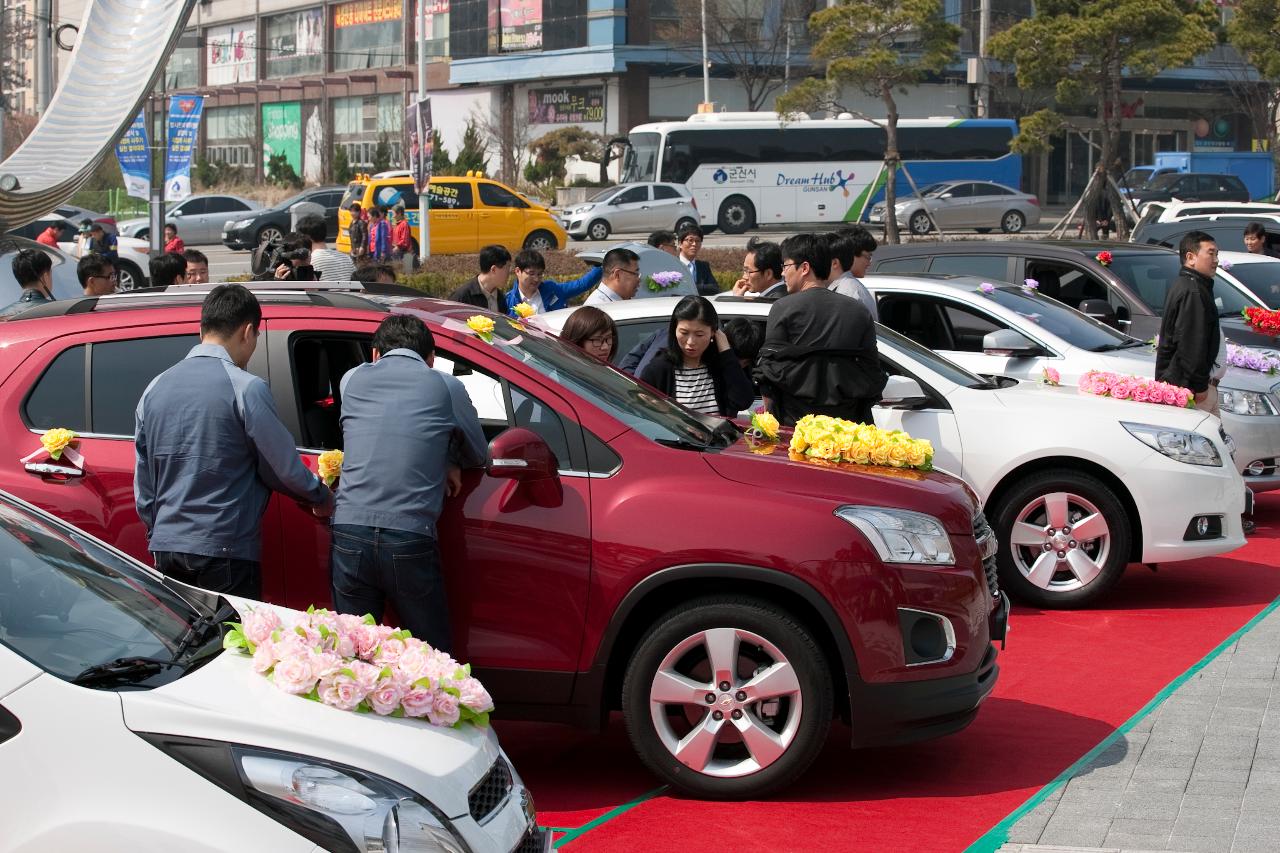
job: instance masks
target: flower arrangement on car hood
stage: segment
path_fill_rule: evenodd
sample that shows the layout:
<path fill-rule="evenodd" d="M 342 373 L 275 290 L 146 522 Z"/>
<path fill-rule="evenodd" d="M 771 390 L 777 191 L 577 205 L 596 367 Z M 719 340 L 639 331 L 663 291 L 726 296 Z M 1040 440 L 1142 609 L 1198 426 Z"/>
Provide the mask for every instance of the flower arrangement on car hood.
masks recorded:
<path fill-rule="evenodd" d="M 279 690 L 343 710 L 397 717 L 423 718 L 432 725 L 457 728 L 467 722 L 486 727 L 494 705 L 487 691 L 464 664 L 412 637 L 408 631 L 377 624 L 370 614 L 362 618 L 310 607 L 291 625 L 285 623 L 273 608 L 261 607 L 245 612 L 242 623 L 227 623 L 232 627 L 224 638 L 224 648 L 252 655 L 254 671 L 267 677 Z"/>
<path fill-rule="evenodd" d="M 906 432 L 883 430 L 873 425 L 857 424 L 847 420 L 821 415 L 806 415 L 798 421 L 794 427 L 789 449 L 793 455 L 830 461 L 924 470 L 932 470 L 933 447 L 927 439 L 913 439 Z"/>
<path fill-rule="evenodd" d="M 1080 392 L 1104 397 L 1173 406 L 1183 408 L 1194 408 L 1194 395 L 1189 389 L 1152 379 L 1093 370 L 1085 373 L 1081 378 L 1078 385 Z"/>

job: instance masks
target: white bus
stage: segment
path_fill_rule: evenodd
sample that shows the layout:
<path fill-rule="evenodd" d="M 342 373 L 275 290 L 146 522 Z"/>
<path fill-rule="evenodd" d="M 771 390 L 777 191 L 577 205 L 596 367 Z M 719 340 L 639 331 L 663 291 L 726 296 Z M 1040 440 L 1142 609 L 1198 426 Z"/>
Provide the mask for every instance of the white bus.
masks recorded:
<path fill-rule="evenodd" d="M 645 124 L 634 128 L 624 142 L 622 182 L 660 181 L 686 184 L 695 198 L 702 223 L 735 234 L 763 224 L 835 223 L 853 221 L 883 195 L 885 177 L 881 170 L 885 146 L 885 131 L 870 122 L 849 118 L 823 119 L 789 119 L 784 125 L 775 112 L 697 114 L 685 121 Z M 1018 188 L 1021 180 L 1021 156 L 1011 153 L 1008 145 L 1018 130 L 1013 120 L 931 118 L 898 120 L 899 152 L 917 186 L 953 179 L 986 180 Z M 911 189 L 901 172 L 896 183 L 899 198 Z"/>

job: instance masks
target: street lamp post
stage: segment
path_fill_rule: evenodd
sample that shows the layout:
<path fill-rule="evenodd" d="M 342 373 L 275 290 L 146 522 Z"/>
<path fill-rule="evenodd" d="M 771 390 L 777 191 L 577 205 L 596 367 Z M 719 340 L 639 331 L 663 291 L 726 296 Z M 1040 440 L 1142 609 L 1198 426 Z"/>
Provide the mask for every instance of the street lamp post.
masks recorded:
<path fill-rule="evenodd" d="M 702 59 L 703 85 L 704 93 L 702 110 L 710 109 L 709 105 L 711 102 L 709 88 L 709 66 L 707 28 L 707 11 L 706 0 L 701 0 L 701 37 Z"/>
<path fill-rule="evenodd" d="M 427 99 L 427 75 L 425 22 L 426 18 L 425 8 L 428 0 L 417 0 L 416 48 L 417 52 L 418 89 L 417 98 L 420 103 Z M 423 260 L 430 258 L 429 187 L 429 178 L 419 192 L 419 258 Z M 419 138 L 419 151 L 425 150 L 428 143 L 427 139 Z M 416 126 L 421 107 L 412 111 Z M 419 126 L 414 128 L 420 132 L 424 129 Z M 409 156 L 414 156 L 412 149 Z M 422 164 L 415 164 L 419 169 Z"/>

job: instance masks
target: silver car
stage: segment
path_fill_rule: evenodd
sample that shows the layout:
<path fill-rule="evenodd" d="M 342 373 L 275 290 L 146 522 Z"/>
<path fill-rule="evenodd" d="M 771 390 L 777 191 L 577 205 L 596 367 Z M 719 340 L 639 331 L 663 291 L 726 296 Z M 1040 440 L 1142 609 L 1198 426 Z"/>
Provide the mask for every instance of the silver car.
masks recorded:
<path fill-rule="evenodd" d="M 1038 200 L 1034 196 L 997 183 L 967 180 L 941 182 L 922 187 L 919 192 L 923 199 L 914 195 L 899 198 L 895 206 L 895 217 L 900 227 L 909 229 L 913 234 L 924 235 L 934 229 L 926 209 L 942 229 L 973 229 L 983 234 L 997 228 L 1008 234 L 1021 233 L 1026 227 L 1038 224 L 1041 216 Z M 882 201 L 871 208 L 868 221 L 878 224 L 885 223 L 885 205 Z"/>
<path fill-rule="evenodd" d="M 572 239 L 606 240 L 611 233 L 646 233 L 661 229 L 677 230 L 686 223 L 697 225 L 699 221 L 696 205 L 689 190 L 683 184 L 647 182 L 625 184 L 602 189 L 584 203 L 567 206 L 560 214 L 561 223 Z"/>
<path fill-rule="evenodd" d="M 230 195 L 193 195 L 182 201 L 170 205 L 166 212 L 166 223 L 174 223 L 179 236 L 187 245 L 220 244 L 225 223 L 230 220 L 239 219 L 244 212 L 261 209 L 261 205 L 254 201 Z M 126 220 L 117 224 L 121 235 L 149 240 L 150 221 L 146 217 Z"/>

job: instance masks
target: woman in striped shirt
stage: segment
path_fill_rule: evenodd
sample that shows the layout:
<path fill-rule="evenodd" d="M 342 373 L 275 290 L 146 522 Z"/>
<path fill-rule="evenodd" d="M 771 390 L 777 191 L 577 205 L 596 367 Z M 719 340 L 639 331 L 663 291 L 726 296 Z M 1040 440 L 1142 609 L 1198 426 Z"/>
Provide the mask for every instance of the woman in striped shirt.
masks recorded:
<path fill-rule="evenodd" d="M 645 367 L 639 378 L 692 411 L 712 415 L 734 416 L 751 405 L 754 395 L 751 383 L 719 325 L 718 315 L 710 301 L 700 296 L 686 296 L 677 304 L 670 321 L 667 347 Z"/>

